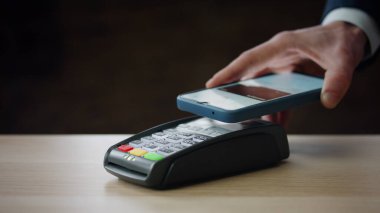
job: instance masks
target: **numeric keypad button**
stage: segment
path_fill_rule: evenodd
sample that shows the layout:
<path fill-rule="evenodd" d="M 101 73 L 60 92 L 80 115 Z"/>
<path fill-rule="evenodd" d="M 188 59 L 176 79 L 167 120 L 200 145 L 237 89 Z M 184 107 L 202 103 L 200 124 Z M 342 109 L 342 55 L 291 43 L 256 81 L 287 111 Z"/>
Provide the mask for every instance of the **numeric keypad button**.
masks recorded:
<path fill-rule="evenodd" d="M 171 148 L 178 151 L 183 149 L 187 148 L 187 146 L 180 144 L 174 144 L 169 148 Z"/>
<path fill-rule="evenodd" d="M 196 144 L 198 143 L 192 140 L 185 140 L 181 142 L 181 145 L 187 146 L 188 147 Z"/>
<path fill-rule="evenodd" d="M 167 156 L 171 154 L 175 153 L 175 150 L 170 148 L 161 148 L 157 150 L 157 153 L 162 155 Z"/>
<path fill-rule="evenodd" d="M 146 143 L 152 143 L 157 140 L 151 136 L 145 136 L 147 137 L 142 137 L 140 140 Z"/>
<path fill-rule="evenodd" d="M 209 139 L 209 137 L 201 135 L 198 135 L 192 138 L 192 140 L 196 142 L 202 142 L 208 139 Z"/>
<path fill-rule="evenodd" d="M 161 147 L 167 145 L 172 144 L 168 141 L 164 140 L 161 139 L 156 141 L 155 140 L 154 144 Z"/>
<path fill-rule="evenodd" d="M 152 136 L 154 138 L 159 139 L 163 139 L 168 136 L 166 133 L 162 132 L 155 132 L 157 133 L 153 133 Z"/>
<path fill-rule="evenodd" d="M 144 144 L 144 142 L 140 140 L 136 140 L 129 142 L 129 145 L 135 148 L 141 148 Z"/>
<path fill-rule="evenodd" d="M 158 150 L 159 148 L 157 145 L 153 144 L 147 144 L 143 145 L 142 149 L 152 152 Z"/>
<path fill-rule="evenodd" d="M 164 139 L 172 143 L 180 143 L 183 139 L 180 137 L 176 135 L 172 135 L 167 137 Z"/>
<path fill-rule="evenodd" d="M 183 132 L 179 132 L 181 133 L 177 133 L 177 136 L 185 139 L 189 139 L 195 136 L 194 135 L 194 134 Z"/>

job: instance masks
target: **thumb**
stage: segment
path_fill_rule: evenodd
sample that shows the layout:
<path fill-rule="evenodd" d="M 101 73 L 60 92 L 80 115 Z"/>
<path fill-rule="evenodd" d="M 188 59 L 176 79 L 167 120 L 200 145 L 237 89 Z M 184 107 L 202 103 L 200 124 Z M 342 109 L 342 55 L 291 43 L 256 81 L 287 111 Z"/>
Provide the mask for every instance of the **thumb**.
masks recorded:
<path fill-rule="evenodd" d="M 346 94 L 351 83 L 353 71 L 346 71 L 348 70 L 340 71 L 334 71 L 328 70 L 325 74 L 324 82 L 321 95 L 321 101 L 323 105 L 327 108 L 332 109 L 336 107 L 343 98 L 345 94 Z"/>

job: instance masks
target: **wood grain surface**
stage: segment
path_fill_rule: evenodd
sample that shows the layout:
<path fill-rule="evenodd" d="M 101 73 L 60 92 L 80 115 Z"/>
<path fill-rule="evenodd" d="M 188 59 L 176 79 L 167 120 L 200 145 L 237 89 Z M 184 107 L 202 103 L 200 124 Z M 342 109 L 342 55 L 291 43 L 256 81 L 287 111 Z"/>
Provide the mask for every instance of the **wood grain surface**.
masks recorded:
<path fill-rule="evenodd" d="M 114 211 L 133 212 L 325 212 L 380 212 L 380 136 L 332 136 L 289 136 L 291 151 L 291 157 L 273 168 L 257 171 L 169 190 L 152 190 L 124 182 L 109 174 L 103 168 L 102 163 L 105 151 L 110 146 L 129 135 L 1 135 L 0 140 L 0 212 L 8 213 L 17 212 L 110 212 Z"/>

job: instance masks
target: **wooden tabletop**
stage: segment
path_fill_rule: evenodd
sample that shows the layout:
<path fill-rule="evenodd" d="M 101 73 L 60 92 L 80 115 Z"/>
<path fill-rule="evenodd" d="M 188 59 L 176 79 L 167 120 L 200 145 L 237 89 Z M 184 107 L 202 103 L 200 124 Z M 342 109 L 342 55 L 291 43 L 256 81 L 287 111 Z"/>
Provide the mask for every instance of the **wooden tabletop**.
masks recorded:
<path fill-rule="evenodd" d="M 114 211 L 129 212 L 258 212 L 380 212 L 380 136 L 289 136 L 291 157 L 276 167 L 174 189 L 161 191 L 149 189 L 124 182 L 109 174 L 103 168 L 102 163 L 104 155 L 108 147 L 127 137 L 129 135 L 1 135 L 0 140 L 0 212 L 108 212 Z"/>

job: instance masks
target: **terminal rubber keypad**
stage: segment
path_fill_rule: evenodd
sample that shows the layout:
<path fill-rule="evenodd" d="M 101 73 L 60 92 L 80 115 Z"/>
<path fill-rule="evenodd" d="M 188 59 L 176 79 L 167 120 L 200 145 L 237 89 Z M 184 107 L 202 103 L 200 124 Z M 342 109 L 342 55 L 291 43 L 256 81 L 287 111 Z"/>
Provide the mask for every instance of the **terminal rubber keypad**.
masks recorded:
<path fill-rule="evenodd" d="M 164 158 L 177 152 L 197 144 L 197 143 L 201 143 L 211 138 L 228 133 L 229 131 L 225 129 L 218 127 L 209 127 L 203 128 L 199 126 L 193 125 L 183 124 L 179 124 L 176 128 L 172 128 L 166 129 L 162 131 L 156 132 L 148 136 L 145 136 L 139 139 L 128 142 L 130 143 L 122 144 L 115 149 L 126 154 L 144 158 L 149 160 L 156 161 L 160 160 Z"/>

